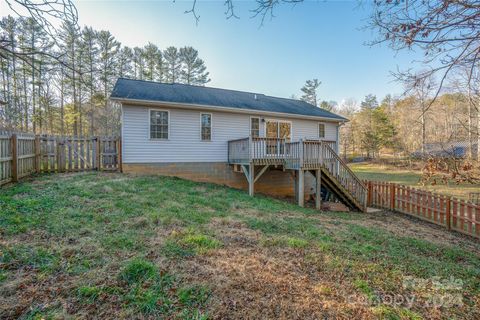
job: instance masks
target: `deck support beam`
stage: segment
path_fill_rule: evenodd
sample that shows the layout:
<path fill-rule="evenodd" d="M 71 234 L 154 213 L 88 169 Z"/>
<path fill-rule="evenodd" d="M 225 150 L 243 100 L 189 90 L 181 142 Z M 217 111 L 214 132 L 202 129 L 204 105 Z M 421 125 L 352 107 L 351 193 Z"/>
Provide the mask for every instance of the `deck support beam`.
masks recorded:
<path fill-rule="evenodd" d="M 255 183 L 268 169 L 269 169 L 270 165 L 265 165 L 259 172 L 255 177 L 254 180 Z"/>
<path fill-rule="evenodd" d="M 255 180 L 254 171 L 254 165 L 252 164 L 246 165 L 242 164 L 241 166 L 244 173 L 248 182 L 249 188 L 249 195 L 252 196 L 254 195 L 254 186 Z"/>
<path fill-rule="evenodd" d="M 301 169 L 297 171 L 298 177 L 297 187 L 298 191 L 298 205 L 302 207 L 304 207 L 304 177 L 305 171 L 302 169 Z"/>
<path fill-rule="evenodd" d="M 252 196 L 254 195 L 254 191 L 255 175 L 254 176 L 255 170 L 255 166 L 252 164 L 250 164 L 249 169 L 249 195 Z"/>
<path fill-rule="evenodd" d="M 321 195 L 321 169 L 317 169 L 316 172 L 315 177 L 316 175 L 316 198 L 315 196 L 316 204 L 316 209 L 320 210 L 321 208 L 321 204 L 322 200 Z"/>

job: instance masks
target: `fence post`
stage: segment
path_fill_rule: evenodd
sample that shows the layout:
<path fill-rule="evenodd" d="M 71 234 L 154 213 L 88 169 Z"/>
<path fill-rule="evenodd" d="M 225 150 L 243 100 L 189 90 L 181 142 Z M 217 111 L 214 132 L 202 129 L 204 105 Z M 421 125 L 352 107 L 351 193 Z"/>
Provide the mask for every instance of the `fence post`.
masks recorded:
<path fill-rule="evenodd" d="M 395 192 L 396 190 L 395 185 L 394 183 L 390 183 L 390 208 L 391 210 L 395 210 Z"/>
<path fill-rule="evenodd" d="M 12 174 L 12 182 L 17 182 L 18 180 L 18 148 L 17 150 L 18 144 L 18 139 L 16 134 L 12 134 L 11 138 L 12 158 L 12 164 L 11 168 Z"/>
<path fill-rule="evenodd" d="M 62 168 L 61 153 L 61 143 L 59 137 L 57 137 L 55 138 L 56 146 L 56 158 L 57 168 L 57 172 L 62 172 Z"/>
<path fill-rule="evenodd" d="M 446 202 L 446 214 L 445 218 L 446 220 L 446 224 L 447 230 L 451 230 L 451 197 L 447 197 Z"/>
<path fill-rule="evenodd" d="M 122 139 L 120 138 L 118 138 L 118 143 L 117 154 L 118 152 L 117 161 L 118 161 L 117 165 L 119 172 L 123 172 L 122 157 Z"/>
<path fill-rule="evenodd" d="M 96 142 L 95 146 L 96 150 L 96 168 L 99 172 L 101 170 L 101 166 L 100 162 L 101 158 L 100 151 L 101 144 L 100 137 L 97 136 L 96 138 Z"/>
<path fill-rule="evenodd" d="M 373 194 L 373 186 L 372 181 L 368 181 L 368 185 L 367 190 L 368 190 L 367 201 L 367 206 L 372 206 Z"/>
<path fill-rule="evenodd" d="M 36 173 L 40 173 L 40 163 L 41 157 L 40 159 L 41 154 L 40 141 L 40 137 L 39 135 L 35 135 L 34 147 L 35 159 L 34 157 L 35 165 L 35 171 Z"/>

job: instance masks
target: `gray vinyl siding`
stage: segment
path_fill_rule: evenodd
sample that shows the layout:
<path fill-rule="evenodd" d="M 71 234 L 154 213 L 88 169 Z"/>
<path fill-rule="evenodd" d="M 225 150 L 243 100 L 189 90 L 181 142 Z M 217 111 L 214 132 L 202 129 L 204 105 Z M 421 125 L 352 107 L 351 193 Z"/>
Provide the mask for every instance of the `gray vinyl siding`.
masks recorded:
<path fill-rule="evenodd" d="M 201 132 L 200 116 L 203 111 L 163 107 L 148 107 L 123 105 L 122 110 L 122 155 L 124 163 L 150 163 L 173 162 L 227 162 L 227 141 L 230 140 L 248 137 L 250 133 L 250 115 L 226 112 L 220 112 L 204 111 L 212 115 L 212 141 L 201 141 L 200 130 Z M 169 140 L 160 140 L 150 139 L 149 128 L 149 109 L 169 111 Z M 280 118 L 276 117 L 263 116 L 259 118 L 284 120 L 292 122 L 292 137 L 294 141 L 304 138 L 318 139 L 318 121 Z M 325 140 L 336 140 L 337 124 L 325 122 Z M 264 137 L 265 129 L 265 124 L 260 121 L 260 135 Z"/>

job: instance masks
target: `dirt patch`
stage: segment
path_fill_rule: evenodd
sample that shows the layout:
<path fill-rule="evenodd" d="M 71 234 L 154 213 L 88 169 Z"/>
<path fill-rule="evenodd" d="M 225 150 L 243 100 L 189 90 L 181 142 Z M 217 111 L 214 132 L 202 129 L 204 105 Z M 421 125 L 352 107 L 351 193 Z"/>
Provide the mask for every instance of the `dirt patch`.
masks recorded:
<path fill-rule="evenodd" d="M 217 219 L 211 223 L 224 244 L 223 249 L 216 250 L 207 255 L 197 257 L 180 263 L 176 266 L 189 282 L 200 282 L 208 284 L 212 289 L 212 299 L 209 306 L 209 315 L 216 319 L 257 319 L 261 318 L 280 319 L 317 319 L 321 318 L 352 319 L 372 318 L 372 314 L 368 308 L 347 302 L 348 297 L 355 293 L 349 284 L 336 277 L 317 263 L 307 262 L 307 251 L 283 248 L 266 248 L 258 245 L 260 234 L 247 228 L 240 222 Z"/>

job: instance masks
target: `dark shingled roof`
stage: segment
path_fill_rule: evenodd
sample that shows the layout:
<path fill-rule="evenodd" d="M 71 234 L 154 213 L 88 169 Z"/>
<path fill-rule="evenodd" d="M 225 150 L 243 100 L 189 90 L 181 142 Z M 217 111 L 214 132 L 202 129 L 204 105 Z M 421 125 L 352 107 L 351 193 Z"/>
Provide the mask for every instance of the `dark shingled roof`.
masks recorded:
<path fill-rule="evenodd" d="M 170 84 L 146 81 L 119 78 L 116 83 L 110 97 L 112 99 L 119 99 L 138 100 L 179 103 L 232 108 L 251 110 L 267 112 L 273 112 L 328 118 L 343 121 L 347 120 L 345 118 L 300 100 L 289 99 L 267 96 L 262 94 L 230 90 L 199 86 L 180 84 Z"/>

